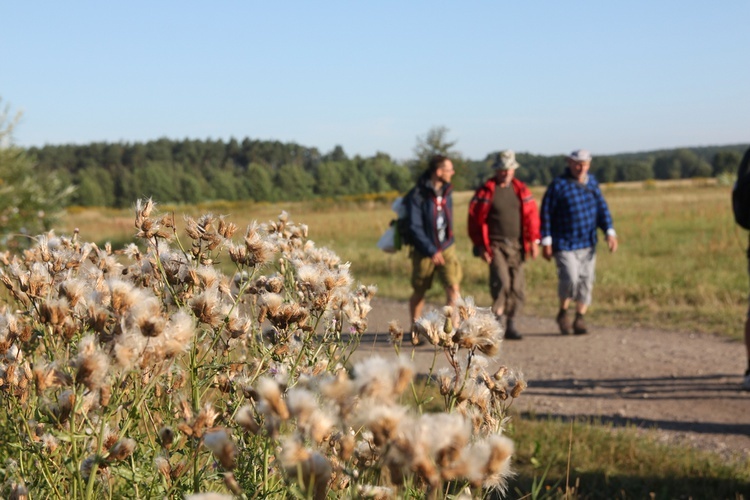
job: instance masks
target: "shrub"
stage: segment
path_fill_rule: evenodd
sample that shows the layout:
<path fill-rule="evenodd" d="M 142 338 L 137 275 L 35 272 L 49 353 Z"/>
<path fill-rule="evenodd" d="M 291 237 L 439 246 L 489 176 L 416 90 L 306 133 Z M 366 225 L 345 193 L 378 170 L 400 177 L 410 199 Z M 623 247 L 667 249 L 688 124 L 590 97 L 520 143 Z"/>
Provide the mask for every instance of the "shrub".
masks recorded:
<path fill-rule="evenodd" d="M 29 237 L 50 229 L 73 191 L 71 187 L 66 185 L 58 176 L 37 170 L 34 159 L 26 154 L 24 150 L 13 145 L 12 134 L 14 126 L 20 118 L 20 113 L 14 118 L 9 118 L 8 107 L 0 111 L 0 226 L 2 230 L 0 236 L 0 247 L 23 248 L 28 247 Z"/>
<path fill-rule="evenodd" d="M 371 358 L 352 367 L 349 359 L 366 327 L 374 288 L 354 284 L 346 263 L 308 239 L 306 226 L 293 223 L 284 212 L 276 221 L 250 225 L 237 243 L 232 239 L 239 228 L 221 216 L 185 217 L 186 240 L 180 240 L 173 215 L 157 215 L 151 200 L 141 200 L 135 206 L 135 223 L 145 251 L 134 244 L 118 250 L 48 233 L 35 239 L 36 244 L 21 255 L 1 254 L 0 279 L 7 289 L 7 304 L 0 315 L 0 434 L 0 455 L 7 496 L 77 497 L 178 497 L 212 491 L 238 495 L 284 497 L 291 494 L 323 499 L 329 491 L 381 498 L 408 494 L 436 496 L 442 492 L 485 487 L 502 489 L 509 472 L 512 443 L 502 435 L 507 404 L 526 387 L 521 377 L 505 368 L 490 376 L 484 355 L 495 355 L 503 332 L 490 316 L 479 312 L 470 300 L 419 320 L 417 332 L 446 354 L 452 368 L 435 376 L 445 403 L 442 412 L 423 414 L 406 404 L 402 394 L 413 385 L 414 368 L 406 357 Z M 228 257 L 237 268 L 232 278 L 220 273 L 214 264 Z M 393 323 L 391 332 L 397 352 L 404 333 Z"/>

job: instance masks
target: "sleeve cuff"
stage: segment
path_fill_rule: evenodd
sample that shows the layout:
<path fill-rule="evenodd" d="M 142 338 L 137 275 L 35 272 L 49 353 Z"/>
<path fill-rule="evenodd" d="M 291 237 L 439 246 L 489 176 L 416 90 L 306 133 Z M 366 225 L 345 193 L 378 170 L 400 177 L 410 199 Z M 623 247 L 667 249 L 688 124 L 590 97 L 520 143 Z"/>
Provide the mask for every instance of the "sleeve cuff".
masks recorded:
<path fill-rule="evenodd" d="M 550 236 L 546 236 L 542 238 L 541 242 L 542 246 L 548 246 L 552 245 L 552 237 Z"/>
<path fill-rule="evenodd" d="M 614 229 L 615 228 L 610 228 L 606 230 L 606 235 L 609 236 L 616 237 L 617 235 Z"/>

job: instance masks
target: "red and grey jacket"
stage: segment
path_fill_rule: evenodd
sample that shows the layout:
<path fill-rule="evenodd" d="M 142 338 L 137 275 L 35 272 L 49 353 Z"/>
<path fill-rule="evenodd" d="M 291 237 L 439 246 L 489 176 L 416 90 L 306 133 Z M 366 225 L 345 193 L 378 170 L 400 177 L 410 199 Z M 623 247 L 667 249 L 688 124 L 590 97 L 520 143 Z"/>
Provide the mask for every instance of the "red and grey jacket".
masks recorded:
<path fill-rule="evenodd" d="M 491 254 L 489 232 L 487 223 L 497 183 L 497 179 L 493 177 L 477 190 L 470 203 L 468 221 L 468 232 L 474 246 L 483 251 Z M 512 178 L 511 185 L 520 202 L 521 208 L 521 218 L 522 240 L 524 253 L 529 253 L 532 242 L 540 239 L 540 223 L 537 205 L 530 190 L 522 181 Z"/>

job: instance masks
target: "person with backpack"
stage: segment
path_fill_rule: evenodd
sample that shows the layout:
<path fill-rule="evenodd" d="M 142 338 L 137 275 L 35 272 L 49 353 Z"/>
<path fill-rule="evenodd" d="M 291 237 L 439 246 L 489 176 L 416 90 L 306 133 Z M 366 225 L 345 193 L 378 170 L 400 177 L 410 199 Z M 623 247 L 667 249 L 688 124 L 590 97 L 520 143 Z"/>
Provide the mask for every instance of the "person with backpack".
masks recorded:
<path fill-rule="evenodd" d="M 474 246 L 474 255 L 483 258 L 489 266 L 490 291 L 493 301 L 491 309 L 500 323 L 507 316 L 504 338 L 512 340 L 523 339 L 514 323 L 514 318 L 524 303 L 525 293 L 524 260 L 529 254 L 533 260 L 538 256 L 540 239 L 538 209 L 532 194 L 526 185 L 515 177 L 515 170 L 520 166 L 512 149 L 500 153 L 493 165 L 496 174 L 476 191 L 469 205 L 468 232 Z"/>
<path fill-rule="evenodd" d="M 410 254 L 412 265 L 411 283 L 413 291 L 409 301 L 409 307 L 412 324 L 412 333 L 414 323 L 422 314 L 426 293 L 431 287 L 435 274 L 446 290 L 446 301 L 448 305 L 454 305 L 460 296 L 460 284 L 462 272 L 454 245 L 452 187 L 450 182 L 455 172 L 452 161 L 445 156 L 437 155 L 431 158 L 427 168 L 419 178 L 416 185 L 407 195 L 404 200 L 406 207 L 408 222 L 408 241 L 411 246 Z M 418 343 L 418 339 L 412 336 L 413 343 Z"/>
<path fill-rule="evenodd" d="M 543 197 L 541 215 L 542 252 L 545 259 L 550 260 L 554 257 L 557 269 L 560 306 L 556 319 L 561 333 L 566 336 L 573 332 L 578 335 L 588 333 L 584 317 L 591 302 L 595 275 L 597 228 L 605 232 L 609 252 L 616 252 L 618 244 L 616 234 L 608 207 L 595 178 L 588 173 L 592 158 L 588 150 L 578 149 L 566 157 L 567 170 L 552 181 Z M 571 301 L 576 302 L 576 315 L 572 326 L 567 314 Z"/>
<path fill-rule="evenodd" d="M 745 153 L 738 167 L 737 176 L 737 180 L 732 191 L 732 207 L 736 223 L 744 229 L 750 230 L 750 148 Z M 742 386 L 742 390 L 750 390 L 750 298 L 744 326 L 744 337 L 746 348 L 748 363 L 744 376 Z M 750 277 L 750 239 L 747 252 L 748 264 L 748 274 Z"/>

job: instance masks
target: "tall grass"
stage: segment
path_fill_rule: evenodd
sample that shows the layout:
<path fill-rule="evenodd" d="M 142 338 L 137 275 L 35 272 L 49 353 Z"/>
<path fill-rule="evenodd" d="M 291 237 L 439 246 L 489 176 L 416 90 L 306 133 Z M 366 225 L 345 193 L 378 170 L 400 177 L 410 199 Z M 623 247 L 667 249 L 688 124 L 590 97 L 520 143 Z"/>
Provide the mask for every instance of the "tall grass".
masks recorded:
<path fill-rule="evenodd" d="M 697 183 L 665 184 L 650 182 L 639 187 L 611 185 L 602 187 L 613 215 L 620 242 L 619 252 L 611 256 L 600 243 L 593 303 L 590 312 L 591 321 L 600 324 L 648 327 L 718 333 L 739 339 L 747 303 L 748 285 L 745 251 L 748 241 L 747 234 L 734 224 L 731 213 L 729 187 Z M 389 255 L 377 250 L 375 243 L 394 215 L 387 201 L 369 200 L 323 203 L 237 204 L 206 205 L 199 207 L 172 207 L 176 212 L 194 214 L 207 210 L 230 215 L 241 226 L 243 222 L 272 216 L 283 209 L 308 224 L 318 243 L 332 248 L 343 260 L 351 262 L 353 273 L 364 282 L 377 284 L 380 296 L 405 299 L 411 294 L 409 282 L 410 266 L 406 251 Z M 472 192 L 454 194 L 456 245 L 464 273 L 462 293 L 474 297 L 479 305 L 490 305 L 486 264 L 472 256 L 466 228 L 467 208 Z M 81 235 L 96 240 L 127 241 L 134 232 L 125 212 L 83 210 L 69 213 L 63 223 L 62 230 L 81 229 Z M 525 314 L 551 316 L 557 309 L 555 265 L 540 259 L 526 264 L 528 286 Z M 443 301 L 443 292 L 434 287 L 427 300 Z M 537 188 L 533 191 L 539 203 L 544 189 Z"/>

